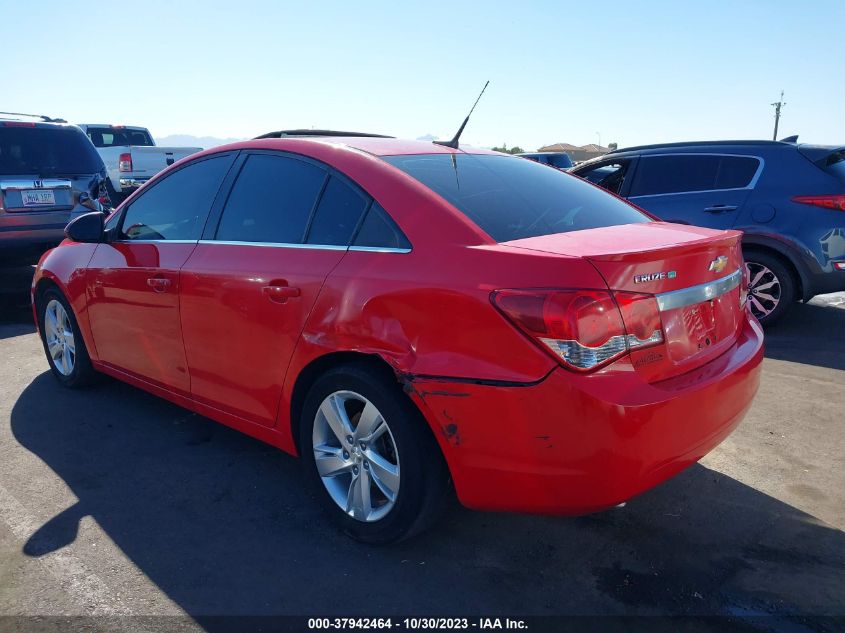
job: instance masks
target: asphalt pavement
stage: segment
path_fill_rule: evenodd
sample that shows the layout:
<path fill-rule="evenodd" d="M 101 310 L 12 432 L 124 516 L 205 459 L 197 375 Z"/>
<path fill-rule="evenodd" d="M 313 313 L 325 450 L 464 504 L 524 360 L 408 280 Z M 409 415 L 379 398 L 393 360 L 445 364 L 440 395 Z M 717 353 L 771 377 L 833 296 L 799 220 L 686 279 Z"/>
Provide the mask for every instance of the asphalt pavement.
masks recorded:
<path fill-rule="evenodd" d="M 270 615 L 373 616 L 401 615 L 702 615 L 726 618 L 701 624 L 717 631 L 730 622 L 756 630 L 799 631 L 833 630 L 844 621 L 825 618 L 845 614 L 845 297 L 828 297 L 797 308 L 769 332 L 760 393 L 742 426 L 701 463 L 619 509 L 576 519 L 473 512 L 454 504 L 431 531 L 409 542 L 378 549 L 356 543 L 332 529 L 309 494 L 297 460 L 246 436 L 117 381 L 106 379 L 84 392 L 62 389 L 50 375 L 26 305 L 30 268 L 0 274 L 0 616 L 103 616 L 87 621 L 93 630 L 211 628 L 206 616 Z M 22 620 L 0 617 L 0 630 L 13 630 Z"/>

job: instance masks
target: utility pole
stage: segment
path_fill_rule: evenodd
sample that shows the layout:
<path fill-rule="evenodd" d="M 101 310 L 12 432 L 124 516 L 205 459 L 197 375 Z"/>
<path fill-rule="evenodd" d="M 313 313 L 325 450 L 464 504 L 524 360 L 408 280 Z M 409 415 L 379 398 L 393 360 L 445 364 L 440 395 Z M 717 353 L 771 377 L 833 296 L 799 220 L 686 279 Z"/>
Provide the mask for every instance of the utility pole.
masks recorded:
<path fill-rule="evenodd" d="M 782 89 L 780 96 L 780 101 L 771 104 L 775 109 L 775 123 L 774 127 L 773 140 L 777 140 L 778 132 L 779 121 L 781 114 L 781 108 L 787 104 L 783 100 L 784 95 L 784 91 Z"/>

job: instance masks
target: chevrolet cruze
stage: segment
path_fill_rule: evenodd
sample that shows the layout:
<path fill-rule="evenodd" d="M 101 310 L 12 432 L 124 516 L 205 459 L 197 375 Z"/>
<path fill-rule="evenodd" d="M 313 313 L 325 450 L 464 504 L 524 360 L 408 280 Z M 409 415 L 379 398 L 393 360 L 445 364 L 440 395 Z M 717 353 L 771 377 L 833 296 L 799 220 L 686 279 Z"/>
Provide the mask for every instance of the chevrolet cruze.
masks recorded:
<path fill-rule="evenodd" d="M 737 426 L 757 391 L 762 353 L 762 330 L 747 308 L 739 233 L 659 222 L 588 182 L 544 165 L 492 152 L 370 136 L 289 136 L 279 134 L 195 154 L 159 174 L 106 218 L 94 212 L 70 223 L 64 243 L 41 258 L 32 286 L 34 312 L 52 374 L 67 387 L 85 386 L 98 373 L 106 373 L 301 457 L 328 512 L 350 535 L 368 542 L 393 542 L 430 526 L 450 488 L 470 508 L 557 514 L 590 513 L 622 503 L 696 462 Z"/>

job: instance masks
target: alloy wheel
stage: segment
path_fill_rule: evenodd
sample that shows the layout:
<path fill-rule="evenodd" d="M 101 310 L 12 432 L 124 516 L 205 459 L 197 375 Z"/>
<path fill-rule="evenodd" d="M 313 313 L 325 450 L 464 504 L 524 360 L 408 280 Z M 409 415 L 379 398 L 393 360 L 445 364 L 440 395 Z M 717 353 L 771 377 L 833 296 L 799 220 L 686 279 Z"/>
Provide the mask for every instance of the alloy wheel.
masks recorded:
<path fill-rule="evenodd" d="M 56 370 L 64 376 L 69 376 L 73 371 L 76 360 L 76 351 L 73 330 L 69 317 L 64 307 L 59 301 L 53 299 L 46 305 L 44 320 L 45 336 L 49 353 Z"/>
<path fill-rule="evenodd" d="M 317 411 L 313 425 L 312 444 L 316 467 L 323 484 L 334 502 L 350 517 L 363 522 L 373 522 L 384 518 L 395 506 L 400 486 L 400 469 L 397 445 L 387 422 L 374 404 L 358 393 L 343 390 L 334 392 L 324 399 Z"/>
<path fill-rule="evenodd" d="M 745 262 L 748 282 L 748 302 L 754 315 L 758 320 L 766 317 L 772 313 L 780 303 L 782 290 L 780 280 L 774 272 L 764 265 L 756 262 Z"/>

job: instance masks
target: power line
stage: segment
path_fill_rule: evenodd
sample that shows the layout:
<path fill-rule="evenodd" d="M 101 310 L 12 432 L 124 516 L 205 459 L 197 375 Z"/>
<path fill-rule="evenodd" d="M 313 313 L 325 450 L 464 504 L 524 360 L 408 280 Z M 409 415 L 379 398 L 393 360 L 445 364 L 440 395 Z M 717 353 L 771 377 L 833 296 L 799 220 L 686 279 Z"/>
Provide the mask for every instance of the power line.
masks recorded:
<path fill-rule="evenodd" d="M 781 114 L 782 107 L 786 105 L 786 102 L 783 102 L 784 92 L 782 89 L 780 96 L 780 101 L 771 104 L 775 109 L 775 123 L 774 127 L 773 140 L 777 140 L 778 133 L 779 121 Z"/>

